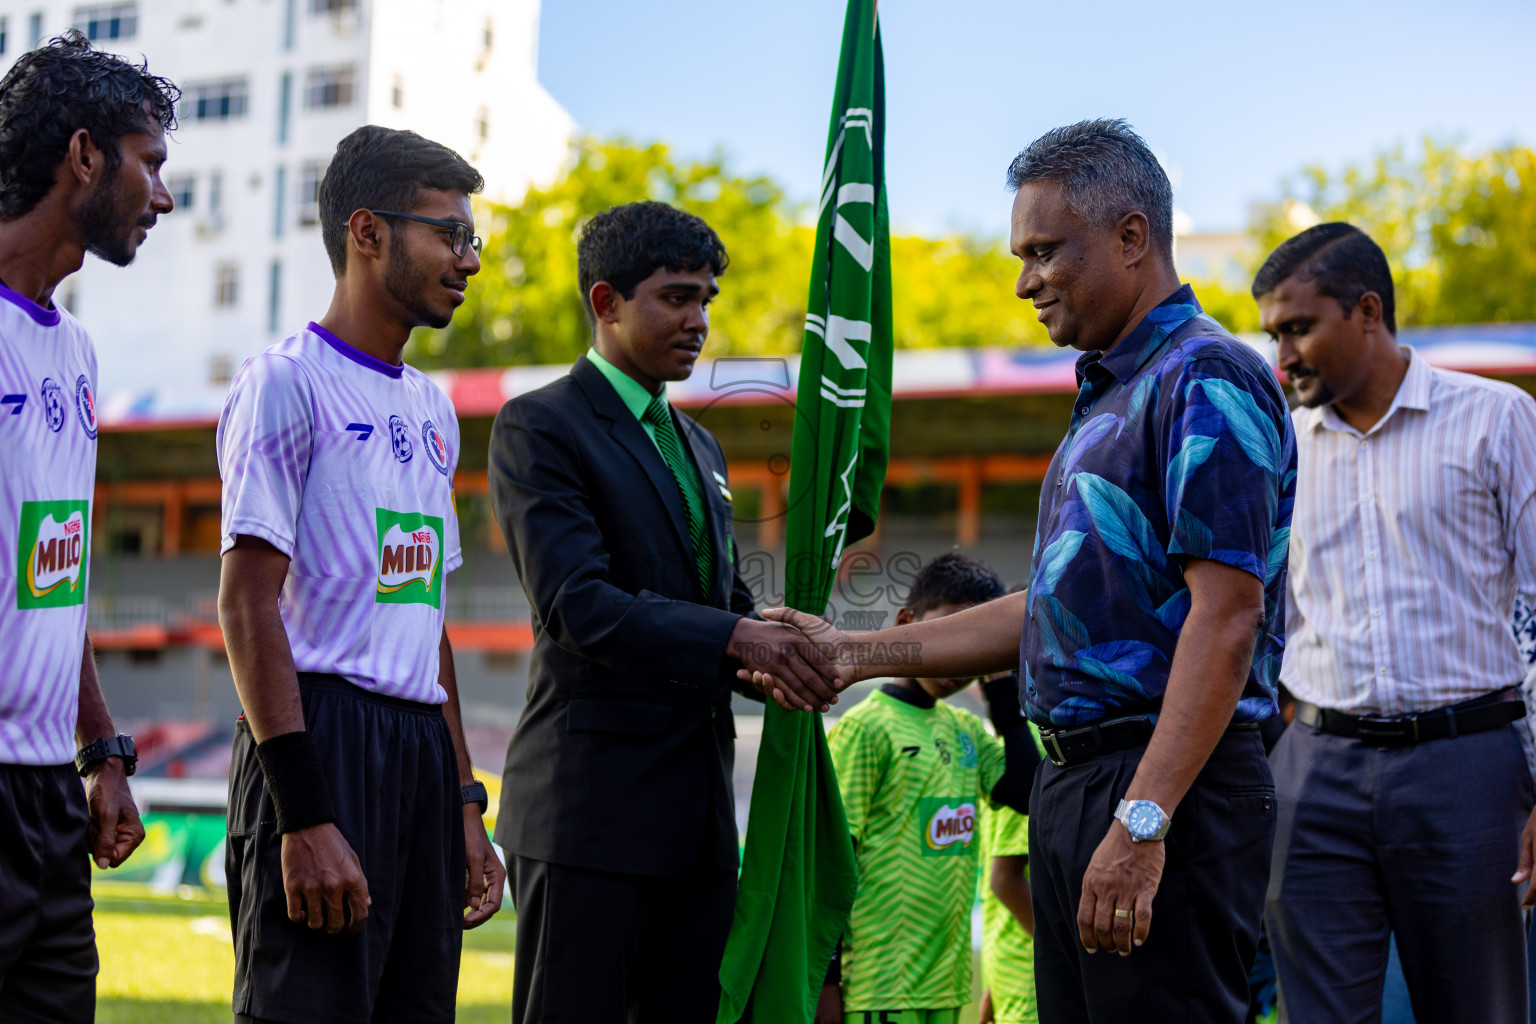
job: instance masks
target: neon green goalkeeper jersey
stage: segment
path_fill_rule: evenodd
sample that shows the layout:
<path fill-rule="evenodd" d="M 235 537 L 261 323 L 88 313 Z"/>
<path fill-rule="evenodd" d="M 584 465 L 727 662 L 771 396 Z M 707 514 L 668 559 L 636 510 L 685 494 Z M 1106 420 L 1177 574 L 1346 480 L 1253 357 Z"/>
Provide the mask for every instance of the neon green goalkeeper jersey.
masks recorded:
<path fill-rule="evenodd" d="M 981 821 L 983 869 L 982 895 L 983 927 L 982 973 L 985 986 L 991 991 L 995 1024 L 1037 1024 L 1032 939 L 1008 908 L 993 894 L 990 884 L 990 860 L 995 856 L 1028 856 L 1028 819 L 1005 806 L 990 806 L 984 810 Z"/>
<path fill-rule="evenodd" d="M 902 691 L 890 683 L 841 716 L 828 737 L 851 834 L 857 845 L 858 890 L 843 942 L 842 977 L 844 1011 L 956 1008 L 972 1000 L 970 922 L 978 868 L 977 809 L 1005 771 L 1002 741 L 987 734 L 979 718 L 942 702 L 925 709 L 892 694 Z"/>

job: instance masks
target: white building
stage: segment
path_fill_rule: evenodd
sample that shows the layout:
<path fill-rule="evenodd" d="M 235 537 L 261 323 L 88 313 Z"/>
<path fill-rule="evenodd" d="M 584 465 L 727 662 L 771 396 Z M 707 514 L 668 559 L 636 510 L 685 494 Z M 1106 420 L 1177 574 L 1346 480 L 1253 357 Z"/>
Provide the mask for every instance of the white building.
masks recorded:
<path fill-rule="evenodd" d="M 98 344 L 103 420 L 118 421 L 152 398 L 160 417 L 173 412 L 180 396 L 204 408 L 207 388 L 222 389 L 242 360 L 325 312 L 334 282 L 317 227 L 316 187 L 338 140 L 362 123 L 410 128 L 457 150 L 484 174 L 488 197 L 516 202 L 530 183 L 551 180 L 559 170 L 572 129 L 570 118 L 537 82 L 538 0 L 0 0 L 0 72 L 24 51 L 74 25 L 99 46 L 138 59 L 185 90 L 164 176 L 178 209 L 160 220 L 129 269 L 114 268 L 94 258 L 60 288 L 59 298 L 87 325 Z"/>

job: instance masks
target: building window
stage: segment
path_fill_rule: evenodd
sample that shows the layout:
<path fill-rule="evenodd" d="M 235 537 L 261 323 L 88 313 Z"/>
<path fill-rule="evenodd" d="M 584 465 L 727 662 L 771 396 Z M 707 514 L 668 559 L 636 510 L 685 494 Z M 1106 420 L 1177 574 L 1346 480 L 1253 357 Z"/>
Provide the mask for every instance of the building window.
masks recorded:
<path fill-rule="evenodd" d="M 182 102 L 182 116 L 183 120 L 206 121 L 218 121 L 235 119 L 244 117 L 248 108 L 248 84 L 246 79 L 238 78 L 189 85 L 185 90 Z"/>
<path fill-rule="evenodd" d="M 195 196 L 195 178 L 189 175 L 171 177 L 166 184 L 175 206 L 175 210 L 192 210 Z"/>
<path fill-rule="evenodd" d="M 284 72 L 281 79 L 278 136 L 278 144 L 286 144 L 289 138 L 290 112 L 292 97 L 292 72 Z"/>
<path fill-rule="evenodd" d="M 214 305 L 220 308 L 232 308 L 238 303 L 239 269 L 237 263 L 226 262 L 216 265 Z"/>
<path fill-rule="evenodd" d="M 478 112 L 476 124 L 479 139 L 483 141 L 488 138 L 489 130 L 489 116 L 487 107 L 481 106 Z"/>
<path fill-rule="evenodd" d="M 318 224 L 320 219 L 319 202 L 319 190 L 327 165 L 320 163 L 308 163 L 301 168 L 299 178 L 298 211 L 298 220 L 301 225 L 312 226 Z"/>
<path fill-rule="evenodd" d="M 275 175 L 274 200 L 275 204 L 274 217 L 274 237 L 279 239 L 283 236 L 285 221 L 285 206 L 287 187 L 286 166 L 278 165 Z"/>
<path fill-rule="evenodd" d="M 0 56 L 5 54 L 7 46 L 8 26 L 8 19 L 4 17 L 0 17 Z"/>
<path fill-rule="evenodd" d="M 488 56 L 492 50 L 494 39 L 494 31 L 493 20 L 488 17 L 485 21 L 482 33 L 482 54 Z"/>
<path fill-rule="evenodd" d="M 92 42 L 131 39 L 136 33 L 137 24 L 136 5 L 132 3 L 115 3 L 76 8 L 75 24 Z"/>
<path fill-rule="evenodd" d="M 35 49 L 41 44 L 43 36 L 43 12 L 33 12 L 29 17 L 29 48 Z"/>
<path fill-rule="evenodd" d="M 396 73 L 393 79 L 391 99 L 393 107 L 397 109 L 404 108 L 404 90 L 403 75 Z M 0 25 L 0 52 L 3 52 L 3 25 Z"/>
<path fill-rule="evenodd" d="M 268 325 L 269 334 L 274 334 L 278 331 L 280 324 L 281 295 L 280 291 L 281 281 L 281 262 L 273 260 L 270 267 L 269 294 Z"/>
<path fill-rule="evenodd" d="M 305 106 L 312 109 L 346 107 L 353 103 L 355 88 L 355 67 L 349 65 L 340 67 L 313 69 L 307 74 Z"/>
<path fill-rule="evenodd" d="M 233 358 L 227 353 L 212 353 L 209 359 L 209 383 L 218 386 L 229 385 L 233 375 Z"/>
<path fill-rule="evenodd" d="M 310 10 L 312 14 L 328 14 L 356 10 L 358 5 L 356 0 L 310 0 Z"/>

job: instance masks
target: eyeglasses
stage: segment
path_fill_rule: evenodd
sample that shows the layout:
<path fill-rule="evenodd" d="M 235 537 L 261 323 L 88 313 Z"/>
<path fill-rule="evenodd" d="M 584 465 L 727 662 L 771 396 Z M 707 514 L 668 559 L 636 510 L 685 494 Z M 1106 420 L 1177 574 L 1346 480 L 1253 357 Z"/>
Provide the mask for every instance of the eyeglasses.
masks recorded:
<path fill-rule="evenodd" d="M 466 249 L 472 247 L 477 254 L 481 253 L 482 243 L 480 237 L 473 235 L 470 227 L 462 222 L 438 219 L 394 211 L 375 209 L 368 211 L 378 216 L 396 217 L 451 230 L 452 234 L 450 242 L 451 248 L 456 257 L 462 257 L 465 253 Z"/>

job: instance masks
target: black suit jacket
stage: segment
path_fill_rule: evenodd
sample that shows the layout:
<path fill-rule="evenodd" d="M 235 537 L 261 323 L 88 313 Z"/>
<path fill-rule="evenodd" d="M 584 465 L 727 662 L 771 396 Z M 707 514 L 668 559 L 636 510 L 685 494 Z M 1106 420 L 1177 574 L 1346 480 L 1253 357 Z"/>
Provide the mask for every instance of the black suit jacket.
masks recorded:
<path fill-rule="evenodd" d="M 511 854 L 572 866 L 650 876 L 675 875 L 712 859 L 720 869 L 735 869 L 737 852 L 732 775 L 735 730 L 729 702 L 738 665 L 724 651 L 738 619 L 753 612 L 751 595 L 736 569 L 731 506 L 715 476 L 726 476 L 724 454 L 714 437 L 680 412 L 675 420 L 699 471 L 715 560 L 708 593 L 701 593 L 677 483 L 651 440 L 601 372 L 583 355 L 568 376 L 505 404 L 494 423 L 489 452 L 489 497 L 532 608 L 534 638 L 526 707 L 508 751 L 496 837 Z"/>

